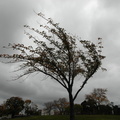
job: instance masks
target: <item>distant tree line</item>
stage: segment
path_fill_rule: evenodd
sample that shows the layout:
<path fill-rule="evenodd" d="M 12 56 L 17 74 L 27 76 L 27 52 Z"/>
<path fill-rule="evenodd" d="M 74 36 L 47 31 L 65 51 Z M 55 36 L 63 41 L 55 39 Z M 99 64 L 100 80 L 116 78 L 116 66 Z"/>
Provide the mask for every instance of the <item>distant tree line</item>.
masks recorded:
<path fill-rule="evenodd" d="M 75 115 L 79 115 L 83 114 L 94 115 L 98 114 L 103 115 L 120 115 L 120 106 L 118 105 L 114 105 L 114 103 L 109 101 L 106 95 L 107 89 L 99 88 L 95 89 L 94 89 L 92 93 L 85 95 L 85 100 L 80 104 L 76 104 L 74 105 L 74 109 Z M 68 100 L 65 98 L 60 98 L 60 99 L 45 103 L 44 105 L 45 107 L 44 109 L 49 116 L 53 110 L 54 112 L 54 114 L 64 115 L 68 115 L 69 113 L 70 108 Z"/>
<path fill-rule="evenodd" d="M 106 114 L 111 115 L 113 114 L 116 115 L 120 115 L 120 107 L 116 105 L 114 105 L 114 103 L 109 101 L 106 95 L 107 89 L 97 88 L 98 89 L 94 89 L 93 92 L 85 96 L 85 100 L 81 103 L 82 109 L 81 113 L 84 114 L 104 114 L 102 115 Z"/>
<path fill-rule="evenodd" d="M 65 98 L 58 98 L 60 99 L 56 100 L 50 102 L 44 103 L 44 108 L 45 106 L 44 110 L 46 114 L 50 115 L 52 110 L 53 112 L 54 110 L 54 114 L 64 115 L 67 107 L 69 106 L 69 103 L 67 99 Z"/>
<path fill-rule="evenodd" d="M 22 98 L 18 97 L 12 97 L 8 99 L 4 102 L 4 103 L 0 105 L 0 116 L 9 115 L 11 114 L 12 118 L 13 118 L 18 115 L 27 115 L 25 116 L 34 115 L 42 115 L 40 114 L 47 115 L 69 115 L 70 113 L 70 104 L 66 98 L 60 98 L 57 100 L 55 100 L 44 103 L 44 107 L 43 110 L 39 110 L 37 105 L 32 102 L 32 101 L 28 99 L 29 100 L 23 100 Z M 114 105 L 114 103 L 109 101 L 106 94 L 107 90 L 108 89 L 98 88 L 96 89 L 95 89 L 89 94 L 85 95 L 85 100 L 80 104 L 76 104 L 74 105 L 74 109 L 75 115 L 83 115 L 81 114 L 90 115 L 98 115 L 96 114 L 105 115 L 120 115 L 120 106 L 118 105 Z"/>
<path fill-rule="evenodd" d="M 25 100 L 25 102 L 22 98 L 18 97 L 12 97 L 8 99 L 7 99 L 4 103 L 0 105 L 0 116 L 9 115 L 11 115 L 12 119 L 13 118 L 16 116 L 21 114 L 22 116 L 23 114 L 27 116 L 30 115 L 36 115 L 40 114 L 40 110 L 39 110 L 37 105 L 35 104 L 30 100 Z"/>

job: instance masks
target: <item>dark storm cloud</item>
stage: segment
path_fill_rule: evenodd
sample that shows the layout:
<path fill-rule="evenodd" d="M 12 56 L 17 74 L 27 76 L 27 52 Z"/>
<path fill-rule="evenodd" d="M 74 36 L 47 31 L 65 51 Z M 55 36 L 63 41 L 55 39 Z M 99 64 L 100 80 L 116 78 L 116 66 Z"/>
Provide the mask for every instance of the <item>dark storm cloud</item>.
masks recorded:
<path fill-rule="evenodd" d="M 120 39 L 119 41 L 120 35 L 120 19 L 119 15 L 120 7 L 120 1 L 118 0 L 113 0 L 115 1 L 109 0 L 98 0 L 98 8 L 96 12 L 94 13 L 94 17 L 91 30 L 91 39 L 94 39 L 98 37 L 99 36 L 103 38 L 103 45 L 104 47 L 103 52 L 106 57 L 106 58 L 103 62 L 104 67 L 106 67 L 108 71 L 103 74 L 102 72 L 103 77 L 98 74 L 97 78 L 95 79 L 98 79 L 97 84 L 96 81 L 92 82 L 93 83 L 98 87 L 101 86 L 108 89 L 108 96 L 112 102 L 112 99 L 114 102 L 119 104 L 118 97 L 119 96 L 120 96 L 119 92 L 117 92 L 119 88 L 119 83 L 120 74 L 119 76 L 120 66 L 119 68 L 120 64 L 119 62 L 120 60 L 119 54 L 120 50 L 119 44 L 120 46 Z"/>
<path fill-rule="evenodd" d="M 23 85 L 23 80 L 19 80 L 15 81 L 12 80 L 12 77 L 16 75 L 9 71 L 13 71 L 12 70 L 10 65 L 4 65 L 3 67 L 3 64 L 0 64 L 1 68 L 0 66 L 1 70 L 0 75 L 0 103 L 4 102 L 3 101 L 2 99 L 6 100 L 7 99 L 13 96 L 17 96 L 28 99 L 28 98 L 33 97 L 36 95 L 36 89 L 34 89 L 35 87 L 32 83 L 26 82 L 25 81 Z"/>
<path fill-rule="evenodd" d="M 31 1 L 27 0 L 26 1 L 22 0 L 0 0 L 0 53 L 11 53 L 11 51 L 6 49 L 1 48 L 4 46 L 6 46 L 10 43 L 21 43 L 22 39 L 23 39 L 24 35 L 23 25 L 27 23 L 29 18 L 30 18 L 31 14 L 33 11 Z M 35 94 L 34 89 L 33 92 L 29 86 L 27 90 L 27 88 L 25 84 L 19 84 L 16 82 L 10 82 L 9 79 L 10 81 L 15 74 L 16 73 L 10 73 L 12 69 L 10 68 L 15 65 L 12 64 L 12 65 L 0 63 L 0 70 L 1 68 L 0 77 L 0 100 L 1 102 L 3 98 L 4 100 L 9 97 L 14 96 L 26 96 L 31 94 Z"/>
<path fill-rule="evenodd" d="M 33 9 L 37 12 L 42 12 L 47 16 L 45 17 L 50 17 L 57 22 L 69 32 L 73 34 L 77 35 L 83 39 L 93 40 L 95 44 L 98 37 L 103 37 L 103 46 L 105 47 L 103 50 L 103 54 L 106 55 L 106 59 L 103 62 L 103 66 L 107 68 L 107 72 L 103 72 L 99 71 L 93 76 L 85 87 L 82 91 L 78 96 L 76 102 L 81 103 L 84 99 L 84 95 L 90 93 L 93 88 L 99 88 L 99 87 L 108 89 L 108 97 L 114 102 L 119 104 L 117 96 L 120 96 L 118 91 L 120 82 L 119 81 L 119 77 L 120 65 L 119 63 L 120 59 L 119 55 L 120 51 L 119 47 L 120 43 L 119 39 L 120 37 L 119 33 L 120 29 L 120 19 L 119 15 L 120 7 L 120 0 L 74 0 L 76 1 L 70 0 L 65 0 L 64 2 L 60 0 L 25 0 L 1 0 L 0 4 L 0 48 L 1 52 L 6 52 L 6 50 L 1 48 L 1 46 L 7 45 L 8 43 L 13 42 L 17 43 L 19 42 L 23 42 L 24 37 L 23 30 L 24 32 L 23 25 L 28 23 L 32 26 L 36 21 L 33 14 L 34 14 Z M 64 97 L 68 98 L 66 90 L 62 88 L 59 84 L 48 78 L 42 75 L 43 74 L 37 75 L 35 74 L 29 77 L 25 80 L 21 79 L 17 81 L 11 82 L 12 76 L 16 76 L 16 73 L 10 73 L 16 68 L 14 64 L 10 65 L 5 65 L 2 63 L 0 63 L 1 68 L 0 77 L 0 99 L 1 101 L 12 96 L 19 96 L 25 99 L 32 99 L 36 103 L 42 104 L 45 102 L 54 100 L 60 97 Z M 75 87 L 75 91 L 81 85 L 78 81 Z"/>
<path fill-rule="evenodd" d="M 19 0 L 15 1 L 17 0 L 0 0 L 0 51 L 2 51 L 2 46 L 7 46 L 8 44 L 9 43 L 20 42 L 23 36 L 23 25 L 26 24 L 31 12 L 30 8 L 31 4 L 30 2 L 22 0 L 21 1 Z"/>

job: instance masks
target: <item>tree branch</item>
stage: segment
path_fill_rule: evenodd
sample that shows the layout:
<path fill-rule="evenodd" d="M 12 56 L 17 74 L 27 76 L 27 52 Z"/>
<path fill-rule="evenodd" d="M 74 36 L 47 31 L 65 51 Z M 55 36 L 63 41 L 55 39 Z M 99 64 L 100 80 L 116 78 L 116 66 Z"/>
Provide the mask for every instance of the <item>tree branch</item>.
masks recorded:
<path fill-rule="evenodd" d="M 62 85 L 64 88 L 69 89 L 65 86 L 67 85 L 65 85 L 61 82 L 55 77 L 53 75 L 46 72 L 36 67 L 34 67 L 38 70 L 36 71 L 39 71 L 45 74 L 46 75 L 50 76 L 52 78 Z"/>

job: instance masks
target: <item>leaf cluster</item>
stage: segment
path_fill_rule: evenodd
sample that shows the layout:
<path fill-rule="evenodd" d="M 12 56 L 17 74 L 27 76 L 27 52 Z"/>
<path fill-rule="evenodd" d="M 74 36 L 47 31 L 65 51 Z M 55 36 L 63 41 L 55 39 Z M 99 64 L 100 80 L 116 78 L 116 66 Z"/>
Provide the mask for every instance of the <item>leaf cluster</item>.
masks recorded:
<path fill-rule="evenodd" d="M 32 46 L 26 46 L 22 44 L 10 44 L 9 43 L 8 48 L 12 48 L 14 50 L 18 50 L 20 54 L 12 54 L 14 55 L 6 54 L 0 54 L 1 59 L 2 58 L 6 58 L 11 59 L 13 60 L 9 62 L 23 62 L 20 66 L 19 70 L 25 70 L 23 74 L 18 77 L 19 78 L 32 73 L 37 72 L 41 72 L 44 74 L 49 76 L 58 82 L 65 88 L 70 92 L 74 83 L 75 78 L 78 74 L 79 75 L 83 76 L 85 79 L 83 83 L 80 88 L 76 94 L 74 98 L 74 100 L 81 89 L 82 89 L 87 82 L 90 77 L 100 68 L 102 63 L 101 60 L 105 58 L 105 56 L 101 55 L 101 49 L 103 48 L 101 44 L 101 38 L 98 38 L 98 46 L 99 50 L 97 50 L 97 46 L 93 43 L 91 41 L 83 40 L 80 39 L 75 36 L 70 35 L 72 34 L 67 33 L 65 29 L 60 27 L 58 23 L 54 23 L 52 19 L 51 18 L 47 18 L 41 13 L 36 14 L 47 22 L 46 25 L 41 25 L 40 23 L 39 28 L 41 29 L 37 29 L 28 25 L 23 25 L 26 29 L 32 31 L 30 32 L 25 32 L 25 33 L 31 41 L 32 40 L 36 47 Z M 42 37 L 41 41 L 37 36 L 35 37 L 33 33 L 35 33 Z M 81 43 L 83 47 L 79 47 L 81 46 Z"/>

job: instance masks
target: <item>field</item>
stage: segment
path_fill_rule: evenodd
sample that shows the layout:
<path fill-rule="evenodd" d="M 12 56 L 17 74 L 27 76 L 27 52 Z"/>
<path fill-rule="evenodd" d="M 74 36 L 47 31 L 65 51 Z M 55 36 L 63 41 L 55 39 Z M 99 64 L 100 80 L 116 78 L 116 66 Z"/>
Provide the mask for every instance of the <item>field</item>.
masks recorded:
<path fill-rule="evenodd" d="M 78 115 L 80 116 L 76 116 L 76 120 L 120 120 L 120 115 Z M 26 117 L 18 118 L 14 118 L 14 120 L 69 120 L 69 116 L 33 116 L 31 117 Z M 13 119 L 8 119 L 11 120 Z"/>

